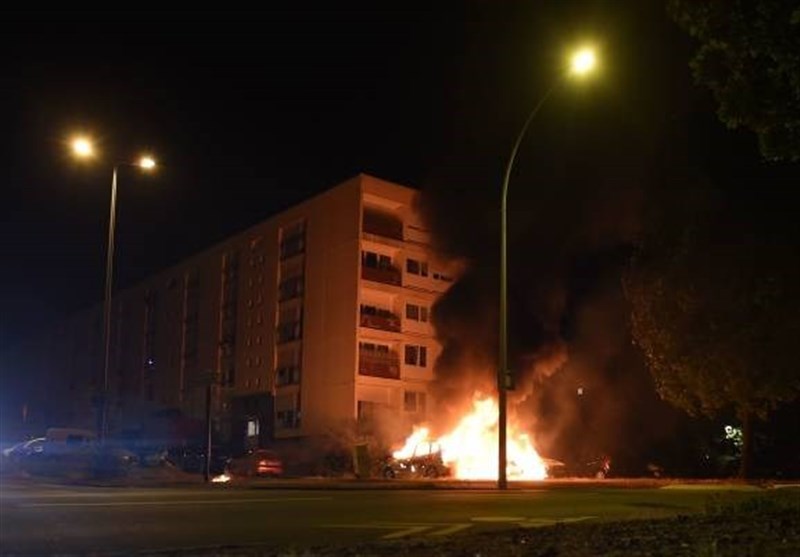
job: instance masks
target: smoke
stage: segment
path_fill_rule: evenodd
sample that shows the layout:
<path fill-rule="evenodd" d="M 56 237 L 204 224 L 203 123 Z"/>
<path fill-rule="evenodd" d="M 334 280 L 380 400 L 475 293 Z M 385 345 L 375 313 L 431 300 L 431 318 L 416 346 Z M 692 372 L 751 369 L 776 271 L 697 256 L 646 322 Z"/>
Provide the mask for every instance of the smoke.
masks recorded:
<path fill-rule="evenodd" d="M 639 361 L 629 358 L 630 344 L 626 319 L 627 313 L 619 279 L 639 229 L 643 190 L 648 178 L 645 162 L 649 146 L 620 111 L 569 118 L 566 131 L 553 113 L 542 115 L 537 136 L 525 140 L 509 187 L 508 240 L 509 363 L 515 378 L 515 389 L 509 393 L 509 414 L 533 434 L 542 453 L 554 456 L 598 452 L 618 441 L 595 432 L 619 431 L 629 405 L 609 394 L 616 376 L 646 375 Z M 433 323 L 443 351 L 436 363 L 432 393 L 437 409 L 432 428 L 443 431 L 452 425 L 476 392 L 495 393 L 497 384 L 499 273 L 499 193 L 504 159 L 495 147 L 482 154 L 474 152 L 486 145 L 458 146 L 468 152 L 443 165 L 423 189 L 422 211 L 438 250 L 464 262 L 465 272 L 433 308 Z M 454 161 L 470 159 L 469 169 Z"/>
<path fill-rule="evenodd" d="M 542 453 L 557 458 L 568 454 L 580 459 L 591 453 L 644 443 L 637 428 L 644 423 L 656 427 L 661 410 L 648 374 L 629 337 L 625 299 L 621 289 L 621 275 L 641 227 L 644 200 L 653 184 L 665 182 L 670 150 L 676 149 L 675 118 L 683 114 L 687 91 L 686 60 L 680 57 L 658 6 L 635 2 L 600 3 L 589 16 L 591 28 L 602 31 L 602 74 L 593 82 L 566 84 L 556 90 L 532 122 L 518 152 L 509 185 L 508 240 L 509 363 L 515 378 L 515 389 L 509 393 L 509 413 L 532 433 Z M 561 51 L 554 52 L 551 19 L 569 21 L 577 12 L 535 5 L 517 17 L 502 17 L 492 3 L 465 37 L 462 72 L 450 90 L 454 92 L 450 145 L 422 184 L 421 212 L 438 251 L 463 263 L 464 272 L 433 308 L 433 323 L 443 351 L 436 363 L 432 394 L 438 412 L 432 415 L 434 431 L 450 428 L 477 391 L 494 394 L 497 383 L 498 335 L 500 195 L 503 173 L 513 142 L 528 113 L 549 85 Z M 505 37 L 503 41 L 486 41 L 486 37 Z"/>

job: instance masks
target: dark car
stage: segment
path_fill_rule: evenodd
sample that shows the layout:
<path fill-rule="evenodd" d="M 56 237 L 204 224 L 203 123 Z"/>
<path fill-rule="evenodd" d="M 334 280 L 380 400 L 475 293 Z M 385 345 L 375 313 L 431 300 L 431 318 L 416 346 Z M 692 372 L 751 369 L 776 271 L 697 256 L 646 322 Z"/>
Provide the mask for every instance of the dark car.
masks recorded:
<path fill-rule="evenodd" d="M 280 457 L 273 451 L 266 449 L 255 449 L 241 457 L 231 459 L 228 464 L 227 472 L 230 476 L 249 477 L 277 477 L 283 475 L 283 463 Z"/>
<path fill-rule="evenodd" d="M 542 457 L 542 461 L 545 467 L 548 478 L 554 479 L 559 478 L 564 478 L 568 476 L 568 472 L 566 464 L 564 462 L 554 459 Z"/>
<path fill-rule="evenodd" d="M 206 447 L 200 446 L 188 446 L 184 447 L 175 447 L 168 450 L 166 456 L 166 460 L 178 468 L 186 472 L 193 473 L 204 473 L 206 464 Z M 215 475 L 224 473 L 227 468 L 230 458 L 230 454 L 221 447 L 212 446 L 211 453 L 210 472 Z"/>
<path fill-rule="evenodd" d="M 605 479 L 611 474 L 611 459 L 606 456 L 601 456 L 590 460 L 573 465 L 569 470 L 571 476 L 598 479 Z"/>

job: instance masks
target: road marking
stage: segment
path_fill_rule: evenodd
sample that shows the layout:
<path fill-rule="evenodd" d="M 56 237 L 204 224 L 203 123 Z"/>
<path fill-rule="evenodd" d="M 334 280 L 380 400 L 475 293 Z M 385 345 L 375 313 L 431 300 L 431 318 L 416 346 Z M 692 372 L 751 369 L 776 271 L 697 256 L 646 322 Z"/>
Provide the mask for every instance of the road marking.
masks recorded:
<path fill-rule="evenodd" d="M 472 524 L 464 523 L 454 524 L 448 527 L 429 533 L 428 536 L 435 537 L 447 536 L 459 531 L 467 529 L 472 527 Z"/>
<path fill-rule="evenodd" d="M 212 504 L 217 505 L 248 503 L 287 502 L 295 502 L 314 501 L 331 500 L 333 497 L 285 497 L 287 498 L 219 499 L 164 501 L 92 502 L 67 502 L 45 503 L 28 503 L 20 504 L 19 507 L 30 508 L 69 507 L 114 507 L 137 506 L 167 506 L 204 504 L 208 505 Z"/>
<path fill-rule="evenodd" d="M 596 516 L 580 516 L 576 517 L 548 518 L 533 518 L 517 523 L 517 525 L 523 528 L 537 528 L 551 526 L 558 524 L 572 523 L 599 518 Z"/>
<path fill-rule="evenodd" d="M 334 524 L 322 525 L 322 527 L 327 528 L 362 529 L 388 529 L 394 531 L 381 537 L 381 539 L 390 540 L 419 535 L 426 535 L 430 537 L 443 537 L 472 527 L 472 524 L 466 523 L 426 523 L 398 523 L 390 522 L 386 523 L 376 522 L 374 523 L 348 524 Z"/>
<path fill-rule="evenodd" d="M 414 526 L 395 532 L 382 536 L 382 540 L 383 539 L 387 540 L 416 535 L 426 531 L 431 528 L 428 526 Z"/>

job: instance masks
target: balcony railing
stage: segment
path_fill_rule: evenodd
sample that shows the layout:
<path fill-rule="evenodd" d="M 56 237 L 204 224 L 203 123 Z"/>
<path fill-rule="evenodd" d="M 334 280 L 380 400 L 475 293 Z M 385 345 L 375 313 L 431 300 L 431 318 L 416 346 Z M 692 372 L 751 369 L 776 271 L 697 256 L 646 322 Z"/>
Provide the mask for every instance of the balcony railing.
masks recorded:
<path fill-rule="evenodd" d="M 293 256 L 305 252 L 305 234 L 303 233 L 287 237 L 282 240 L 280 244 L 280 259 L 283 260 Z"/>
<path fill-rule="evenodd" d="M 286 279 L 279 284 L 278 293 L 279 301 L 284 301 L 302 296 L 304 289 L 304 280 L 302 276 L 297 276 Z"/>
<path fill-rule="evenodd" d="M 369 376 L 396 379 L 400 379 L 400 362 L 397 352 L 379 353 L 375 351 L 361 349 L 359 352 L 359 374 Z"/>
<path fill-rule="evenodd" d="M 363 212 L 363 232 L 403 241 L 403 221 L 393 215 L 367 210 Z"/>
<path fill-rule="evenodd" d="M 276 386 L 282 386 L 296 384 L 300 384 L 301 369 L 299 364 L 291 365 L 278 367 L 276 371 Z"/>
<path fill-rule="evenodd" d="M 362 278 L 366 280 L 400 286 L 402 282 L 401 274 L 400 270 L 394 267 L 380 268 L 362 266 Z"/>
<path fill-rule="evenodd" d="M 292 322 L 281 324 L 277 327 L 277 342 L 282 343 L 294 341 L 302 338 L 302 321 L 295 321 L 297 322 Z"/>
<path fill-rule="evenodd" d="M 396 332 L 401 331 L 401 321 L 397 316 L 389 312 L 374 314 L 363 312 L 360 313 L 360 326 L 370 328 Z"/>

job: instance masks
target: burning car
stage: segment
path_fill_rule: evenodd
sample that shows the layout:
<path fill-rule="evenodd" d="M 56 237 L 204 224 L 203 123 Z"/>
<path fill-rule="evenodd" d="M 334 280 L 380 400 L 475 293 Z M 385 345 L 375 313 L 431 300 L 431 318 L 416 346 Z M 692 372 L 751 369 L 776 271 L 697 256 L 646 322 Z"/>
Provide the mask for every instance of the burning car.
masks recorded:
<path fill-rule="evenodd" d="M 396 452 L 382 461 L 380 473 L 382 477 L 392 479 L 400 477 L 411 478 L 436 478 L 449 476 L 451 472 L 448 466 L 444 464 L 440 447 L 434 443 L 422 443 L 417 445 L 411 454 L 400 454 Z"/>

